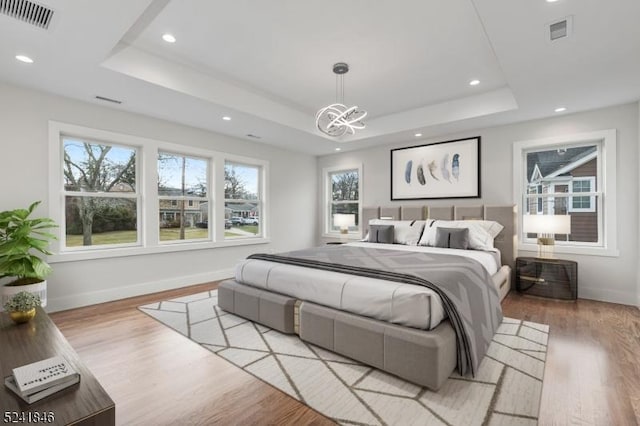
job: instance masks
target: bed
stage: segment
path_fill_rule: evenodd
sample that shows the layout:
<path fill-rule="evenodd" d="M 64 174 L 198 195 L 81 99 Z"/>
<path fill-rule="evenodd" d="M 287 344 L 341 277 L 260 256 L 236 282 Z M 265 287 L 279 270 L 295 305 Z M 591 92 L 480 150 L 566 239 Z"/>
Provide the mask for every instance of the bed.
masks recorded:
<path fill-rule="evenodd" d="M 409 221 L 432 220 L 485 220 L 498 222 L 504 227 L 494 240 L 495 249 L 486 252 L 363 242 L 336 246 L 327 246 L 295 253 L 290 256 L 254 255 L 237 267 L 235 279 L 222 283 L 219 292 L 219 306 L 225 310 L 287 333 L 297 333 L 301 339 L 368 364 L 434 390 L 438 389 L 456 367 L 461 374 L 472 374 L 479 363 L 501 319 L 499 303 L 510 290 L 515 240 L 515 215 L 513 206 L 441 207 L 412 206 L 392 208 L 376 207 L 363 209 L 362 222 L 368 224 L 379 218 Z M 463 281 L 469 295 L 460 293 L 457 289 Z M 409 275 L 404 272 L 412 267 L 416 270 Z M 466 303 L 457 300 L 467 297 Z"/>

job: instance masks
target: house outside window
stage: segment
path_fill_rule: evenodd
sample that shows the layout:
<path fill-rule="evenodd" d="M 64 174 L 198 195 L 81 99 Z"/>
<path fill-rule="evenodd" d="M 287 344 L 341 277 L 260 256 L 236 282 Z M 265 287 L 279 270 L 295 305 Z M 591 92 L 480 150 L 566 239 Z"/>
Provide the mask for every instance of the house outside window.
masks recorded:
<path fill-rule="evenodd" d="M 566 235 L 555 235 L 556 245 L 560 252 L 576 253 L 602 253 L 607 251 L 613 255 L 617 252 L 615 245 L 615 131 L 605 131 L 589 134 L 555 138 L 544 140 L 519 142 L 514 145 L 514 181 L 515 195 L 519 201 L 521 215 L 569 215 L 571 219 L 571 233 Z M 521 249 L 530 249 L 535 242 L 536 234 L 523 234 L 520 239 Z M 606 180 L 607 187 L 602 186 Z"/>
<path fill-rule="evenodd" d="M 601 218 L 595 206 L 595 199 L 602 195 L 594 192 L 597 187 L 589 184 L 595 182 L 598 172 L 598 154 L 600 150 L 600 143 L 581 146 L 571 146 L 561 145 L 550 148 L 537 148 L 526 151 L 527 175 L 535 176 L 535 180 L 527 183 L 528 198 L 536 201 L 536 211 L 528 211 L 527 214 L 561 215 L 571 214 L 571 233 L 567 235 L 556 235 L 556 241 L 569 242 L 598 243 L 600 239 L 599 232 Z M 578 192 L 590 195 L 577 197 L 570 195 Z"/>
<path fill-rule="evenodd" d="M 362 183 L 361 185 L 362 167 L 360 166 L 352 167 L 340 167 L 328 168 L 323 170 L 324 191 L 324 234 L 327 236 L 335 236 L 340 234 L 340 226 L 334 223 L 334 215 L 339 214 L 347 214 L 354 215 L 354 219 L 355 225 L 348 227 L 348 233 L 356 236 L 360 236 L 361 224 L 360 226 Z"/>

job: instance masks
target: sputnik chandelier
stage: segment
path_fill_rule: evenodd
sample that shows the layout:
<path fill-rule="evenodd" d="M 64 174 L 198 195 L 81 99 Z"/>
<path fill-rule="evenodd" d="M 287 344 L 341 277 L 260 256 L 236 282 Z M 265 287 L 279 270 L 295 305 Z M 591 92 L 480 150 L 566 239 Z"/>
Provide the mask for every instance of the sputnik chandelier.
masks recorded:
<path fill-rule="evenodd" d="M 339 137 L 348 134 L 354 135 L 356 130 L 360 130 L 365 128 L 365 124 L 361 121 L 368 115 L 366 111 L 358 109 L 358 106 L 347 107 L 344 103 L 344 76 L 349 70 L 348 64 L 340 62 L 333 65 L 333 71 L 336 75 L 336 103 L 327 106 L 319 110 L 316 115 L 316 125 L 319 130 L 328 135 L 334 137 Z"/>

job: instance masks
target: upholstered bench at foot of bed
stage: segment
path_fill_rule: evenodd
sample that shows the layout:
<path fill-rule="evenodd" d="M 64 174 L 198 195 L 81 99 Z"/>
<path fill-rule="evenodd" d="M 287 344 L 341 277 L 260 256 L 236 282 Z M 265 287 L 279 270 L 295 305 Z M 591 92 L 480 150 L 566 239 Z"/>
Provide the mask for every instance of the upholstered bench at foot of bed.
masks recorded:
<path fill-rule="evenodd" d="M 433 330 L 428 331 L 405 327 L 355 315 L 303 301 L 299 308 L 300 322 L 299 334 L 301 339 L 380 369 L 436 391 L 456 368 L 456 342 L 455 333 L 448 320 L 444 321 Z"/>
<path fill-rule="evenodd" d="M 218 306 L 226 311 L 259 323 L 287 334 L 294 334 L 294 307 L 296 300 L 290 297 L 266 291 L 256 288 L 240 284 L 233 280 L 229 280 L 221 283 L 218 289 Z"/>

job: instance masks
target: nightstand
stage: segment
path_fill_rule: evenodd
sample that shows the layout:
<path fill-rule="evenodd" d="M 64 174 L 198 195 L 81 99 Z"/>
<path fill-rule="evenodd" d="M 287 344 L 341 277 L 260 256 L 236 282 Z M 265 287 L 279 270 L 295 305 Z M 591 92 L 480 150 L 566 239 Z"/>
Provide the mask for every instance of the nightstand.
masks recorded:
<path fill-rule="evenodd" d="M 518 257 L 516 260 L 516 288 L 519 293 L 530 295 L 569 300 L 573 300 L 577 299 L 578 292 L 577 283 L 577 262 L 568 260 L 525 257 Z"/>

